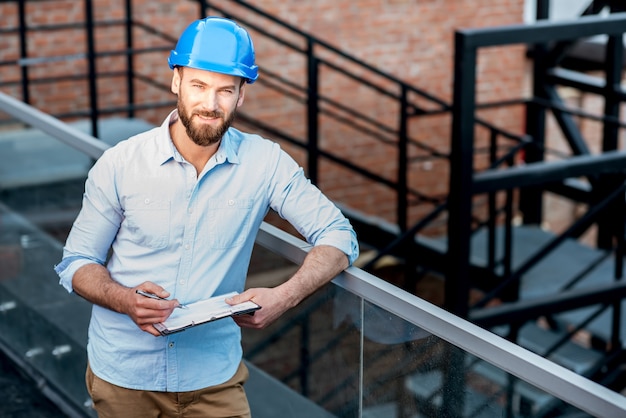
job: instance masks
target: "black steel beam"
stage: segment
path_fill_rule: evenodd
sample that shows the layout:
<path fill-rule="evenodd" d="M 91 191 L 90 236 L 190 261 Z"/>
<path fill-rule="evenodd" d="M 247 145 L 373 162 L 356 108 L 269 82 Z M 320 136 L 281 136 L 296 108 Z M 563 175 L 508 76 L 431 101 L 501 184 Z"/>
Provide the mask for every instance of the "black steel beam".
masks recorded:
<path fill-rule="evenodd" d="M 507 169 L 488 170 L 474 175 L 473 190 L 475 194 L 521 187 L 536 186 L 553 182 L 559 182 L 565 179 L 591 175 L 618 173 L 626 173 L 626 151 L 614 151 L 596 155 L 589 155 L 573 157 L 567 160 L 534 163 L 521 166 L 517 166 Z"/>
<path fill-rule="evenodd" d="M 600 95 L 606 94 L 606 82 L 604 79 L 579 72 L 560 68 L 553 68 L 547 71 L 549 72 L 547 78 L 551 83 L 574 88 L 587 93 L 592 93 Z M 614 94 L 621 100 L 626 101 L 626 90 L 620 87 Z"/>
<path fill-rule="evenodd" d="M 575 155 L 585 155 L 590 154 L 590 151 L 575 120 L 570 114 L 559 109 L 566 107 L 565 106 L 555 87 L 550 85 L 544 85 L 543 87 L 547 98 L 555 105 L 551 110 L 561 129 L 571 149 Z"/>
<path fill-rule="evenodd" d="M 616 13 L 608 16 L 587 16 L 572 20 L 556 22 L 552 21 L 539 21 L 531 25 L 520 24 L 501 27 L 462 29 L 457 31 L 467 36 L 466 47 L 473 48 L 514 44 L 531 44 L 569 40 L 605 34 L 610 35 L 622 35 L 626 26 L 626 13 Z"/>
<path fill-rule="evenodd" d="M 471 322 L 483 327 L 491 327 L 499 325 L 527 321 L 546 315 L 551 315 L 593 305 L 607 305 L 613 302 L 617 302 L 626 297 L 626 282 L 615 282 L 604 285 L 563 291 L 559 294 L 492 307 L 480 309 L 470 313 L 469 318 Z"/>

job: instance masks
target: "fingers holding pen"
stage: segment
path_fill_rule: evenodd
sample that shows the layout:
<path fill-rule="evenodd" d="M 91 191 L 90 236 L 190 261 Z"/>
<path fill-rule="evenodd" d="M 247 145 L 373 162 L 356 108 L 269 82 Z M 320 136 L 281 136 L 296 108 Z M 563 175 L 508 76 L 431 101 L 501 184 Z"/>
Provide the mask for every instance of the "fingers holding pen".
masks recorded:
<path fill-rule="evenodd" d="M 141 328 L 150 332 L 153 330 L 152 324 L 165 321 L 177 307 L 181 306 L 177 299 L 166 299 L 170 294 L 162 288 L 154 283 L 147 282 L 143 284 L 128 290 L 129 294 L 130 304 L 128 314 L 135 323 Z"/>
<path fill-rule="evenodd" d="M 147 281 L 133 288 L 135 292 L 143 296 L 151 297 L 149 298 L 164 300 L 170 297 L 170 293 L 162 287 L 150 281 Z M 148 295 L 153 295 L 149 296 Z"/>

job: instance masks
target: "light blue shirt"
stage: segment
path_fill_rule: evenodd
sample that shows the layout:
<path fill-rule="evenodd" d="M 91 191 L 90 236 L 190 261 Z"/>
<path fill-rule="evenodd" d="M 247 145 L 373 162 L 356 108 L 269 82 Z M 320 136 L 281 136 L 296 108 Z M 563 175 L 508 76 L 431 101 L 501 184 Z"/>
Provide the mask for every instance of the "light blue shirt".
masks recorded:
<path fill-rule="evenodd" d="M 64 287 L 71 292 L 73 275 L 80 267 L 93 262 L 107 266 L 113 279 L 130 288 L 149 280 L 161 285 L 183 304 L 233 291 L 242 292 L 257 231 L 270 207 L 287 220 L 313 245 L 331 245 L 343 251 L 352 263 L 358 255 L 356 236 L 351 226 L 335 205 L 305 178 L 302 168 L 274 142 L 230 128 L 224 136 L 218 150 L 198 177 L 194 166 L 184 160 L 174 146 L 169 133 L 169 126 L 174 110 L 161 126 L 123 141 L 106 151 L 89 172 L 82 207 L 67 240 L 62 261 L 55 268 Z M 94 305 L 89 328 L 88 354 L 90 365 L 96 375 L 112 384 L 133 389 L 178 392 L 194 390 L 223 383 L 233 376 L 242 357 L 239 328 L 231 318 L 220 320 L 165 337 L 155 337 L 140 330 L 128 316 Z"/>

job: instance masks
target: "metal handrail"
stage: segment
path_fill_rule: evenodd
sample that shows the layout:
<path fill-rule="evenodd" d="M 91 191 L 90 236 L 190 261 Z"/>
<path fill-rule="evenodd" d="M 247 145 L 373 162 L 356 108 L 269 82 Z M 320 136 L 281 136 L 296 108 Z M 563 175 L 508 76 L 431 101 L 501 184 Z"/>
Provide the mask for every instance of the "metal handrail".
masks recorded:
<path fill-rule="evenodd" d="M 105 143 L 92 136 L 72 128 L 59 120 L 29 105 L 0 91 L 0 109 L 6 113 L 28 125 L 47 133 L 62 142 L 95 159 L 99 158 L 104 151 L 110 146 Z"/>

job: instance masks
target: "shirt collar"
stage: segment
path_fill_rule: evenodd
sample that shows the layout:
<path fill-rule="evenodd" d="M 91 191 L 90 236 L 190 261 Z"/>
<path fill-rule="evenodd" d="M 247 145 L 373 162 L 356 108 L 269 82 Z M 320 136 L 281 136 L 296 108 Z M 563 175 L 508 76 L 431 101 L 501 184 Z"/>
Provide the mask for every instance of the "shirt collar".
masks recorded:
<path fill-rule="evenodd" d="M 157 148 L 158 163 L 161 165 L 172 159 L 179 159 L 181 158 L 176 149 L 171 138 L 169 126 L 177 120 L 177 111 L 174 110 L 168 114 L 159 128 L 156 144 Z"/>
<path fill-rule="evenodd" d="M 217 164 L 227 162 L 234 164 L 239 164 L 240 161 L 237 153 L 238 149 L 239 142 L 237 139 L 235 132 L 233 128 L 229 128 L 222 138 L 221 142 L 215 157 Z"/>

